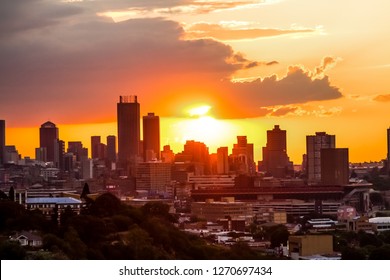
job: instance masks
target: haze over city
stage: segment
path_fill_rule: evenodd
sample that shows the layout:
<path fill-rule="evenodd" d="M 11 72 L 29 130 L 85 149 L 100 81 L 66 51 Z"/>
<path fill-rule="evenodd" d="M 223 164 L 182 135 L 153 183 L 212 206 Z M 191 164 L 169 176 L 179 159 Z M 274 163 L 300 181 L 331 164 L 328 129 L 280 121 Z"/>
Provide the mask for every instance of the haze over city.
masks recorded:
<path fill-rule="evenodd" d="M 349 148 L 350 162 L 377 161 L 386 158 L 386 130 L 390 124 L 384 117 L 388 114 L 390 97 L 387 79 L 390 73 L 388 9 L 390 4 L 386 1 L 292 1 L 195 1 L 191 0 L 159 1 L 61 1 L 47 0 L 7 1 L 0 3 L 0 90 L 1 94 L 0 118 L 7 121 L 7 144 L 15 145 L 23 156 L 34 156 L 34 148 L 39 146 L 38 127 L 47 120 L 53 121 L 60 128 L 60 138 L 66 141 L 81 141 L 88 147 L 91 135 L 116 135 L 116 103 L 119 95 L 138 95 L 142 116 L 152 111 L 161 117 L 161 145 L 170 144 L 175 152 L 180 152 L 186 140 L 203 141 L 214 153 L 219 146 L 232 146 L 238 135 L 246 135 L 249 142 L 255 144 L 255 160 L 261 160 L 261 148 L 266 144 L 266 131 L 278 124 L 287 131 L 288 154 L 294 163 L 300 164 L 305 150 L 305 136 L 322 130 L 337 137 L 337 146 Z"/>

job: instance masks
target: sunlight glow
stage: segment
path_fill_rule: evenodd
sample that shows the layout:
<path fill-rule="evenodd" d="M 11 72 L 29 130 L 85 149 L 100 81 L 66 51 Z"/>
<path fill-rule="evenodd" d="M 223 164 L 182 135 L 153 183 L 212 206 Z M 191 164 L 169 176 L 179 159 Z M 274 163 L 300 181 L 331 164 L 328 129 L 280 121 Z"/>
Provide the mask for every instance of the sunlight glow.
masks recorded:
<path fill-rule="evenodd" d="M 191 116 L 203 116 L 207 114 L 210 111 L 211 107 L 212 106 L 204 105 L 203 106 L 192 108 L 188 110 L 188 112 L 190 115 Z"/>

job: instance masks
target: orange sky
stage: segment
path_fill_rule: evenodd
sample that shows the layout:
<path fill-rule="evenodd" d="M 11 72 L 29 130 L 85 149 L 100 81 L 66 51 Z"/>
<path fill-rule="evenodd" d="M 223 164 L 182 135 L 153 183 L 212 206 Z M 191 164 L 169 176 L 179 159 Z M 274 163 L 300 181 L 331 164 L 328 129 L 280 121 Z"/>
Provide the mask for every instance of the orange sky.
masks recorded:
<path fill-rule="evenodd" d="M 106 0 L 88 1 L 23 0 L 0 2 L 0 119 L 6 119 L 8 145 L 16 145 L 21 154 L 34 157 L 34 148 L 38 146 L 38 127 L 48 119 L 59 125 L 61 138 L 66 141 L 83 141 L 85 146 L 90 146 L 90 136 L 116 134 L 116 105 L 119 95 L 138 95 L 142 113 L 153 112 L 161 116 L 161 145 L 170 144 L 176 152 L 181 151 L 183 142 L 189 138 L 205 142 L 213 153 L 219 145 L 232 147 L 237 135 L 247 135 L 249 141 L 255 144 L 256 159 L 261 159 L 261 148 L 265 143 L 266 130 L 277 124 L 287 130 L 288 153 L 294 162 L 299 164 L 305 151 L 305 136 L 320 131 L 336 135 L 336 147 L 349 147 L 351 162 L 380 160 L 386 157 L 386 130 L 390 125 L 387 118 L 390 107 L 390 84 L 387 80 L 390 75 L 390 22 L 388 18 L 390 3 L 384 0 L 364 1 L 255 0 L 235 1 L 159 0 L 111 1 Z M 188 108 L 209 105 L 208 118 L 189 118 Z"/>

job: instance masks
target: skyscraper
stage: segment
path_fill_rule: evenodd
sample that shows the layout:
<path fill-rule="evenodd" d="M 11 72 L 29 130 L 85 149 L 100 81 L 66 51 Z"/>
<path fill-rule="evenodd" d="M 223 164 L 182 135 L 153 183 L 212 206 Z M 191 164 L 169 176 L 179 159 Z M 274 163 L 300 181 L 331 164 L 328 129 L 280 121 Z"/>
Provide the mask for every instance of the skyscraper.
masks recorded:
<path fill-rule="evenodd" d="M 228 151 L 228 147 L 219 147 L 217 150 L 217 174 L 228 174 L 229 172 L 229 168 Z"/>
<path fill-rule="evenodd" d="M 306 152 L 307 156 L 306 158 L 307 166 L 306 171 L 307 169 L 307 175 L 309 183 L 317 183 L 321 182 L 321 150 L 329 148 L 335 148 L 335 135 L 329 135 L 324 132 L 316 132 L 316 135 L 310 135 L 306 136 Z"/>
<path fill-rule="evenodd" d="M 101 158 L 99 156 L 100 153 L 99 152 L 101 141 L 101 137 L 99 136 L 91 136 L 91 158 L 93 159 L 97 159 Z"/>
<path fill-rule="evenodd" d="M 280 178 L 286 177 L 290 173 L 292 168 L 292 164 L 289 160 L 287 153 L 287 147 L 286 130 L 281 130 L 279 125 L 275 125 L 273 130 L 267 130 L 267 140 L 266 147 L 263 147 L 263 154 L 262 169 L 267 172 L 269 172 L 272 176 Z"/>
<path fill-rule="evenodd" d="M 114 135 L 110 135 L 108 136 L 107 137 L 107 158 L 111 163 L 116 162 L 116 138 Z"/>
<path fill-rule="evenodd" d="M 120 96 L 119 104 L 117 102 L 117 115 L 118 137 L 118 160 L 121 166 L 126 169 L 130 163 L 135 163 L 139 154 L 140 130 L 140 105 L 137 100 L 137 96 Z"/>
<path fill-rule="evenodd" d="M 159 117 L 154 115 L 154 113 L 148 113 L 148 115 L 143 117 L 143 151 L 144 161 L 147 162 L 153 159 L 160 159 L 160 121 Z"/>
<path fill-rule="evenodd" d="M 5 120 L 0 120 L 0 165 L 4 164 L 5 160 L 4 161 L 5 153 Z"/>
<path fill-rule="evenodd" d="M 326 148 L 321 150 L 321 180 L 322 184 L 327 185 L 344 185 L 348 184 L 349 180 L 349 165 L 348 148 Z"/>
<path fill-rule="evenodd" d="M 55 143 L 53 148 L 54 150 L 54 160 L 53 160 L 56 167 L 62 170 L 64 169 L 64 162 L 65 146 L 65 142 L 62 140 L 57 139 L 53 142 Z"/>
<path fill-rule="evenodd" d="M 254 174 L 255 170 L 254 155 L 254 147 L 252 143 L 248 143 L 247 140 L 247 136 L 237 136 L 237 143 L 233 145 L 232 153 L 231 158 L 233 162 L 233 169 L 237 172 L 243 174 Z"/>
<path fill-rule="evenodd" d="M 52 162 L 54 162 L 55 154 L 55 150 L 54 148 L 56 140 L 58 140 L 59 134 L 58 129 L 55 124 L 49 121 L 48 121 L 41 125 L 40 130 L 40 148 L 46 148 L 47 157 L 47 161 Z"/>
<path fill-rule="evenodd" d="M 76 155 L 76 159 L 77 161 L 81 161 L 84 158 L 88 158 L 88 149 L 83 147 L 83 145 L 81 141 L 69 141 L 68 143 L 68 147 L 67 152 L 70 153 L 74 153 L 72 154 Z"/>
<path fill-rule="evenodd" d="M 390 128 L 388 128 L 387 131 L 387 171 L 389 175 L 390 172 Z"/>

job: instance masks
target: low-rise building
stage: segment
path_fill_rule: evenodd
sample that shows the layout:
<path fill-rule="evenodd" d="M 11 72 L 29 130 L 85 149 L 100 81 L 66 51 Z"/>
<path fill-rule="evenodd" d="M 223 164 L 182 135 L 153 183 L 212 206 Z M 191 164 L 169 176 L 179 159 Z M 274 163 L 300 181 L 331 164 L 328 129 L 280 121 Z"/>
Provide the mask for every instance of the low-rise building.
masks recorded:
<path fill-rule="evenodd" d="M 40 247 L 42 246 L 42 239 L 40 235 L 34 232 L 26 231 L 21 231 L 12 236 L 10 236 L 10 240 L 13 241 L 17 241 L 19 242 L 21 246 Z"/>
<path fill-rule="evenodd" d="M 191 205 L 191 213 L 196 216 L 202 219 L 206 219 L 208 221 L 215 221 L 226 218 L 230 217 L 232 219 L 240 218 L 245 217 L 253 217 L 252 212 L 251 204 L 245 202 L 225 201 L 221 201 L 215 202 L 216 201 L 198 202 L 193 202 Z"/>
<path fill-rule="evenodd" d="M 390 230 L 390 217 L 376 217 L 374 218 L 370 218 L 369 221 L 373 226 L 373 230 L 377 232 L 387 231 Z"/>
<path fill-rule="evenodd" d="M 298 259 L 301 257 L 305 257 L 315 255 L 329 254 L 333 254 L 333 235 L 305 235 L 303 236 L 289 236 L 288 244 L 289 248 L 289 254 L 292 259 Z"/>
<path fill-rule="evenodd" d="M 80 214 L 80 211 L 82 207 L 82 201 L 74 198 L 68 197 L 35 197 L 33 198 L 27 198 L 25 203 L 26 209 L 30 210 L 34 210 L 38 209 L 45 215 L 49 217 L 57 212 L 59 218 L 63 211 L 69 206 L 76 214 Z"/>

